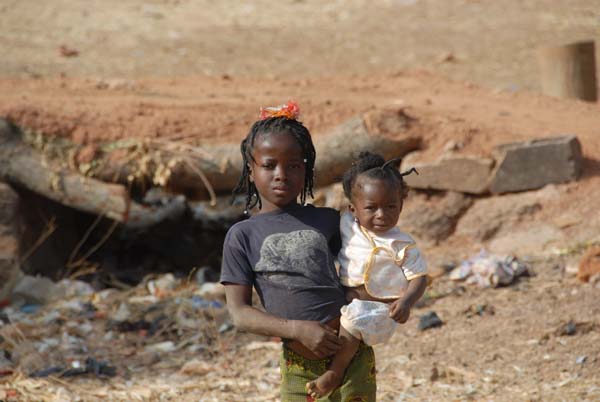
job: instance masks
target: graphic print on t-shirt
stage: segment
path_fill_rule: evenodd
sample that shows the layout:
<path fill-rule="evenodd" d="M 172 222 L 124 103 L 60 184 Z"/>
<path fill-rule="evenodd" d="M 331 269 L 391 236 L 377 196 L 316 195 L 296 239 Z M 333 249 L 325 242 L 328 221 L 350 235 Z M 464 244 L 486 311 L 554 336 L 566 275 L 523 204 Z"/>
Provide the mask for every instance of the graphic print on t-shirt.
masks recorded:
<path fill-rule="evenodd" d="M 330 283 L 337 280 L 327 268 L 333 265 L 326 238 L 321 234 L 312 230 L 299 230 L 286 233 L 276 233 L 265 238 L 261 247 L 259 260 L 255 266 L 255 272 L 264 274 L 272 282 L 290 289 L 305 288 L 326 283 Z"/>

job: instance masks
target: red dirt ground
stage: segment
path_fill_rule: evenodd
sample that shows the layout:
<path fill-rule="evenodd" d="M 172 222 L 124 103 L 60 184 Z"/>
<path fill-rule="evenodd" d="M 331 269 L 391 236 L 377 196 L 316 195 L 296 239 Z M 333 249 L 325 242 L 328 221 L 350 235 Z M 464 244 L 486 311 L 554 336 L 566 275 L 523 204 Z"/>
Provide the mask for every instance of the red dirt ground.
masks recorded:
<path fill-rule="evenodd" d="M 0 44 L 6 49 L 0 69 L 0 114 L 27 128 L 86 144 L 147 137 L 197 144 L 239 142 L 262 106 L 296 99 L 304 110 L 302 119 L 316 137 L 350 117 L 375 107 L 401 107 L 420 122 L 414 129 L 425 139 L 425 158 L 435 159 L 450 140 L 464 143 L 460 153 L 486 155 L 495 144 L 571 133 L 580 139 L 586 160 L 580 181 L 523 194 L 494 197 L 500 206 L 528 197 L 539 199 L 543 209 L 529 220 L 513 221 L 503 236 L 526 233 L 512 243 L 529 242 L 536 248 L 535 238 L 541 225 L 551 225 L 562 237 L 534 251 L 536 276 L 500 290 L 465 289 L 442 277 L 436 281 L 431 294 L 449 294 L 418 309 L 389 344 L 378 347 L 379 401 L 433 400 L 540 401 L 600 400 L 600 373 L 599 287 L 580 283 L 564 269 L 576 263 L 585 242 L 599 241 L 600 161 L 600 105 L 539 96 L 534 48 L 597 36 L 600 1 L 555 2 L 547 0 L 498 2 L 478 0 L 433 1 L 415 0 L 317 2 L 312 0 L 277 2 L 261 1 L 241 6 L 231 2 L 150 1 L 86 3 L 62 0 L 40 4 L 24 0 L 0 5 Z M 273 373 L 277 351 L 246 351 L 239 336 L 201 388 L 194 388 L 175 374 L 179 367 L 152 365 L 128 382 L 118 377 L 110 382 L 112 390 L 145 389 L 140 400 L 274 400 L 277 380 Z M 437 246 L 424 249 L 432 265 L 465 258 L 491 242 L 475 243 L 460 234 Z M 71 397 L 85 392 L 91 400 L 101 400 L 104 384 L 93 380 L 55 386 Z M 417 316 L 434 309 L 446 324 L 428 332 L 416 331 Z M 560 329 L 571 319 L 584 329 L 572 336 L 560 335 Z M 61 44 L 80 52 L 66 58 L 58 50 Z M 494 219 L 498 206 L 482 213 L 481 220 Z M 473 308 L 485 305 L 495 313 L 471 314 Z M 551 253 L 558 247 L 573 249 L 558 256 Z"/>

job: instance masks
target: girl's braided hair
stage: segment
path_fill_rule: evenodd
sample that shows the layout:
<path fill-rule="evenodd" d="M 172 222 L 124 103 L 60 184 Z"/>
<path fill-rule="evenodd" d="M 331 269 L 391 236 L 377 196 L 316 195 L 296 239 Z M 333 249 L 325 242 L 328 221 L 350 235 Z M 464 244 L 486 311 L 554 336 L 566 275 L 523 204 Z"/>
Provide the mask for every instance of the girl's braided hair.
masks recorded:
<path fill-rule="evenodd" d="M 357 179 L 360 175 L 365 175 L 370 178 L 390 181 L 397 185 L 402 199 L 406 198 L 408 191 L 408 187 L 402 177 L 413 172 L 418 173 L 414 167 L 406 172 L 402 173 L 398 170 L 398 166 L 401 162 L 401 158 L 395 158 L 386 162 L 384 158 L 380 155 L 369 152 L 361 152 L 356 160 L 352 164 L 351 168 L 346 171 L 343 177 L 343 185 L 344 193 L 349 200 L 352 200 L 352 191 Z"/>
<path fill-rule="evenodd" d="M 254 161 L 252 153 L 256 141 L 259 136 L 286 134 L 293 136 L 301 147 L 305 166 L 305 180 L 303 189 L 301 195 L 301 203 L 305 204 L 307 195 L 313 197 L 314 169 L 316 154 L 310 133 L 306 127 L 295 118 L 281 117 L 269 117 L 255 122 L 252 126 L 246 138 L 241 142 L 240 149 L 243 160 L 243 171 L 237 185 L 233 190 L 233 194 L 245 194 L 245 203 L 246 213 L 257 205 L 260 210 L 262 206 L 261 198 L 256 189 L 255 185 L 250 178 L 250 164 Z"/>

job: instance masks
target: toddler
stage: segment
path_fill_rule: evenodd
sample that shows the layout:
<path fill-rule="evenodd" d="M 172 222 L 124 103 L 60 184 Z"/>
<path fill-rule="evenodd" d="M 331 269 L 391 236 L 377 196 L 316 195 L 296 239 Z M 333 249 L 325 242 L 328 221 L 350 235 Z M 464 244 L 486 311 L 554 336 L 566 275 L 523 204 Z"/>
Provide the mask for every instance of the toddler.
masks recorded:
<path fill-rule="evenodd" d="M 368 345 L 385 342 L 391 337 L 398 324 L 408 321 L 411 308 L 422 295 L 427 284 L 426 276 L 427 267 L 411 236 L 401 231 L 396 225 L 408 190 L 402 176 L 413 172 L 400 173 L 396 166 L 398 159 L 385 162 L 380 155 L 364 152 L 345 174 L 343 181 L 344 191 L 350 202 L 349 211 L 341 217 L 340 228 L 342 240 L 342 247 L 338 257 L 340 264 L 340 279 L 345 288 L 347 300 L 351 303 L 341 309 L 340 338 L 344 340 L 343 346 L 335 355 L 327 371 L 315 380 L 307 383 L 307 389 L 310 395 L 316 398 L 326 395 L 340 385 L 347 367 L 359 347 L 361 341 Z"/>

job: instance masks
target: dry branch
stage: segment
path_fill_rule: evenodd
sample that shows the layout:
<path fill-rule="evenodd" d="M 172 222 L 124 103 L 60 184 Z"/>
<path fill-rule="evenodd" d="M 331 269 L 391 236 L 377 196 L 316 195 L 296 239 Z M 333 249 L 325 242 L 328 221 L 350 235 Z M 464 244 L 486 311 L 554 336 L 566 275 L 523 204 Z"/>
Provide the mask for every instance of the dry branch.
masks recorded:
<path fill-rule="evenodd" d="M 105 216 L 116 221 L 137 227 L 147 227 L 155 224 L 169 216 L 182 212 L 185 206 L 181 199 L 162 208 L 156 208 L 146 207 L 131 200 L 127 188 L 122 185 L 102 182 L 56 166 L 30 147 L 22 142 L 22 137 L 16 128 L 0 118 L 0 180 L 10 184 L 25 188 L 69 207 L 97 215 Z"/>

